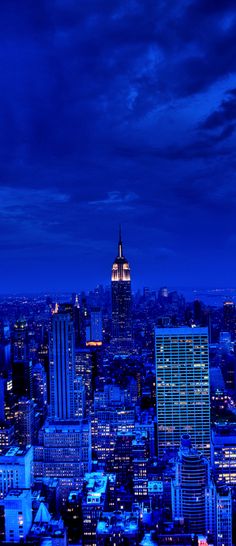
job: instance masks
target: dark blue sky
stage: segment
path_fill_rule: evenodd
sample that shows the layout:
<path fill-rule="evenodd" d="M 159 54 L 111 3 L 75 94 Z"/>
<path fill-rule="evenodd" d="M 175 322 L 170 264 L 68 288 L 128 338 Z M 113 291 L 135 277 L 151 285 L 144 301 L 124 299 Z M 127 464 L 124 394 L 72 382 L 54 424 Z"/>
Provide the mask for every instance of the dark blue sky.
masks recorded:
<path fill-rule="evenodd" d="M 236 161 L 235 135 L 236 121 L 236 13 L 235 0 L 24 0 L 1 0 L 0 33 L 0 155 L 0 249 L 1 253 L 0 292 L 12 292 L 87 288 L 100 282 L 109 283 L 111 265 L 116 253 L 118 225 L 122 223 L 125 253 L 130 262 L 134 286 L 149 285 L 155 287 L 165 284 L 173 286 L 236 286 Z"/>

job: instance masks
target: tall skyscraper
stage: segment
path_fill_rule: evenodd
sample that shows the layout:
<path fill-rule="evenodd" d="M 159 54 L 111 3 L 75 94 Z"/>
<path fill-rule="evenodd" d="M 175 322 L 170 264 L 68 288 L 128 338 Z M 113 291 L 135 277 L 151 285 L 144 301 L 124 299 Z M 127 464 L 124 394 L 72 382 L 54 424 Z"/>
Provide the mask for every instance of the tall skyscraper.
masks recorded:
<path fill-rule="evenodd" d="M 74 390 L 75 368 L 74 330 L 73 321 L 69 312 L 59 312 L 53 315 L 52 322 L 52 330 L 50 344 L 50 392 L 51 414 L 53 419 L 67 420 L 74 418 Z"/>
<path fill-rule="evenodd" d="M 209 374 L 208 328 L 199 328 L 181 327 L 179 328 L 155 328 L 156 385 L 157 399 L 158 455 L 162 456 L 165 452 L 178 449 L 182 434 L 190 433 L 194 448 L 210 458 L 210 407 Z"/>
<path fill-rule="evenodd" d="M 214 504 L 215 489 L 213 484 L 210 479 L 210 472 L 209 461 L 205 458 L 196 450 L 191 447 L 191 437 L 187 434 L 183 434 L 181 441 L 181 445 L 176 462 L 175 479 L 172 483 L 172 509 L 174 518 L 179 518 L 184 517 L 185 521 L 189 524 L 190 531 L 194 533 L 206 535 L 207 532 L 214 533 L 214 514 L 215 502 Z"/>
<path fill-rule="evenodd" d="M 13 361 L 16 362 L 20 362 L 24 361 L 28 359 L 28 326 L 26 321 L 24 320 L 19 320 L 14 324 L 13 339 Z"/>
<path fill-rule="evenodd" d="M 131 310 L 131 281 L 129 264 L 123 253 L 123 248 L 121 236 L 121 232 L 119 233 L 118 254 L 112 266 L 112 276 L 111 280 L 112 290 L 112 338 L 121 341 L 130 341 L 132 337 Z"/>

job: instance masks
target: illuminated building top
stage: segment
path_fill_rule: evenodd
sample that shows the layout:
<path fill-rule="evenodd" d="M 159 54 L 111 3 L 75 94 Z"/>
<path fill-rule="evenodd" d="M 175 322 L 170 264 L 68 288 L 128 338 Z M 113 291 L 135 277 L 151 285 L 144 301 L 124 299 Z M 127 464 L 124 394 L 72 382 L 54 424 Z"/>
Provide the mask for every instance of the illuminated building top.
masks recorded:
<path fill-rule="evenodd" d="M 113 264 L 112 269 L 112 276 L 111 280 L 114 281 L 130 281 L 130 267 L 128 262 L 126 258 L 124 257 L 123 252 L 123 247 L 121 235 L 121 229 L 119 232 L 118 250 L 118 254 Z"/>

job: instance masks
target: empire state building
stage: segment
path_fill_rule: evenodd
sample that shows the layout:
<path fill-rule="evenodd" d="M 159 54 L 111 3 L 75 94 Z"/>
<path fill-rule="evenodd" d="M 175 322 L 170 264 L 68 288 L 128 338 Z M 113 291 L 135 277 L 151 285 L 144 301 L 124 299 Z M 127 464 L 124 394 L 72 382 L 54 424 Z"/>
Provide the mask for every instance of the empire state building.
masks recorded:
<path fill-rule="evenodd" d="M 118 248 L 118 254 L 113 264 L 112 269 L 111 285 L 112 293 L 112 333 L 113 343 L 116 339 L 118 346 L 131 344 L 132 335 L 131 312 L 131 284 L 129 263 L 123 254 L 123 246 L 120 231 L 119 235 Z"/>

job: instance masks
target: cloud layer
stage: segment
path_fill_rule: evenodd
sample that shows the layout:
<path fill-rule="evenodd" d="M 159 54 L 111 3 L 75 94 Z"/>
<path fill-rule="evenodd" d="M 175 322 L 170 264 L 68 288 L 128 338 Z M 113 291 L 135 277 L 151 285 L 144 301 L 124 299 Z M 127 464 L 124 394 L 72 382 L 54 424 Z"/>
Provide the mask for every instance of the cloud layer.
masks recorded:
<path fill-rule="evenodd" d="M 123 224 L 127 255 L 130 259 L 135 284 L 207 285 L 213 282 L 223 285 L 234 283 L 235 203 L 236 199 L 235 168 L 236 86 L 236 11 L 234 1 L 184 0 L 177 2 L 170 0 L 112 0 L 92 0 L 86 3 L 75 0 L 29 1 L 3 0 L 1 4 L 0 41 L 1 82 L 0 89 L 0 246 L 3 256 L 1 279 L 2 291 L 67 287 L 77 289 L 101 282 L 109 282 L 111 261 L 114 257 L 119 222 Z M 22 271 L 22 279 L 13 275 L 17 267 Z M 103 258 L 95 268 L 94 263 L 102 254 Z M 225 271 L 225 264 L 230 261 L 231 267 Z"/>

